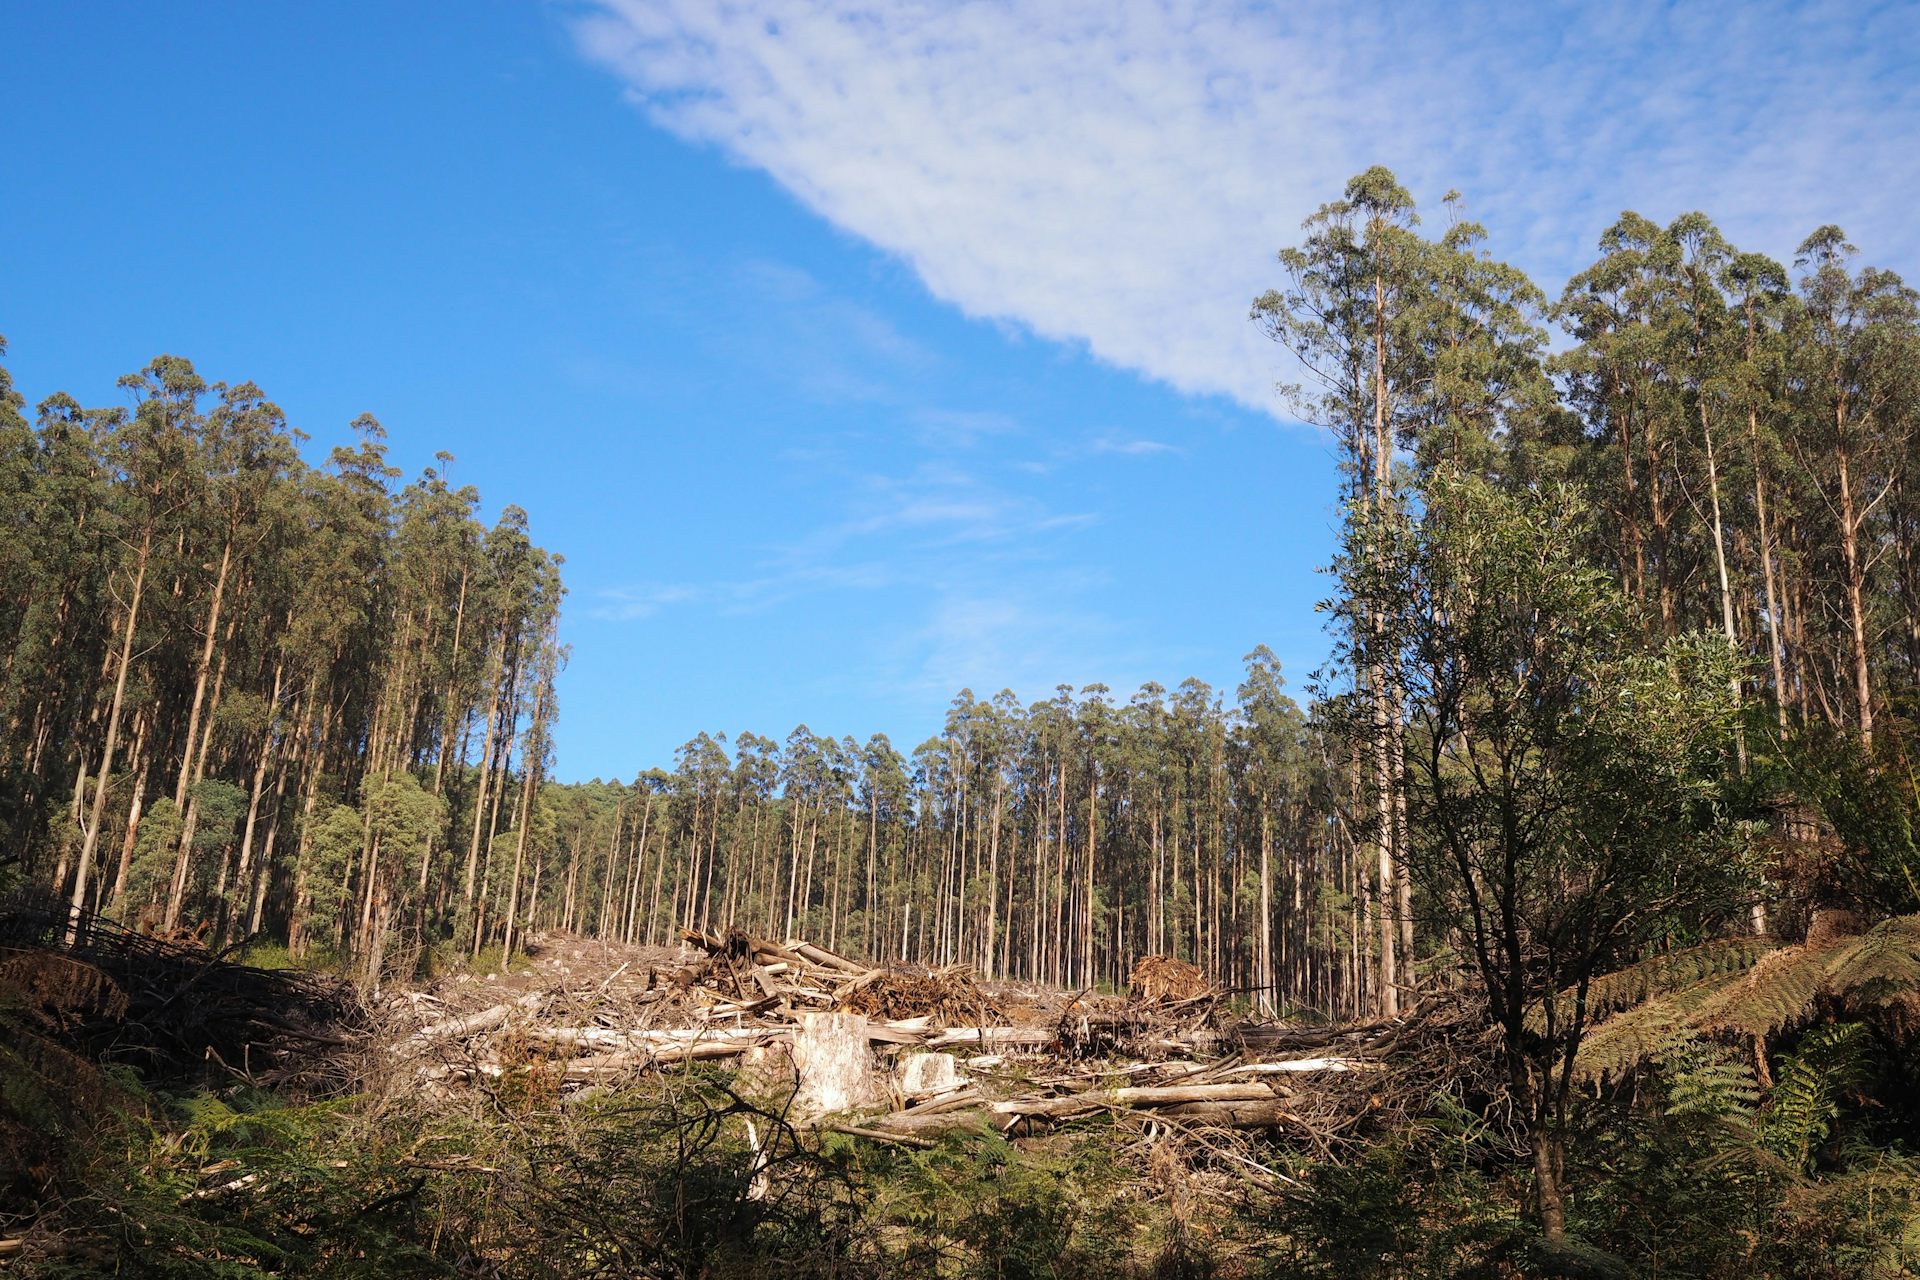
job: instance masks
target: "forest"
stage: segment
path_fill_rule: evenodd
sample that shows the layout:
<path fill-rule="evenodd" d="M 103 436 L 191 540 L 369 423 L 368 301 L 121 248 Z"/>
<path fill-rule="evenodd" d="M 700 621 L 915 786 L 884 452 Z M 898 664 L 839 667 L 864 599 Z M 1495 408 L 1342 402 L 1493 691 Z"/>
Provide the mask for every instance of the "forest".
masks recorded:
<path fill-rule="evenodd" d="M 1130 1206 L 1155 1244 L 1137 1257 L 1096 1251 L 1125 1162 L 1099 1133 L 928 1154 L 812 1152 L 811 1200 L 685 1253 L 483 1249 L 451 1226 L 478 1216 L 471 1184 L 270 1248 L 193 1246 L 146 1256 L 74 1187 L 109 1158 L 10 1178 L 0 1235 L 25 1230 L 20 1203 L 62 1186 L 79 1252 L 43 1251 L 44 1273 L 323 1274 L 793 1274 L 1906 1276 L 1920 1273 L 1920 778 L 1912 761 L 1920 694 L 1920 295 L 1823 225 L 1783 263 L 1733 245 L 1704 213 L 1662 223 L 1624 212 L 1556 295 L 1498 258 L 1455 194 L 1423 218 L 1391 172 L 1372 168 L 1309 219 L 1250 312 L 1288 374 L 1287 412 L 1323 431 L 1341 461 L 1325 616 L 1333 656 L 1290 686 L 1270 648 L 1251 642 L 1238 686 L 1062 687 L 1038 701 L 961 689 L 926 742 L 711 728 L 629 782 L 554 780 L 562 557 L 534 544 L 528 514 L 451 483 L 452 457 L 405 481 L 370 415 L 322 462 L 259 386 L 212 382 L 174 355 L 120 378 L 121 404 L 93 409 L 60 392 L 31 407 L 0 367 L 0 893 L 56 908 L 66 942 L 107 926 L 276 969 L 337 973 L 367 994 L 456 974 L 506 974 L 536 937 L 672 947 L 690 930 L 811 939 L 834 952 L 1064 990 L 1120 992 L 1144 955 L 1194 963 L 1236 1010 L 1301 1026 L 1414 1025 L 1443 1008 L 1471 1019 L 1485 1064 L 1320 1147 L 1276 1137 L 1249 1157 L 1276 1179 L 1213 1211 Z M 279 1141 L 319 1152 L 398 1123 L 390 1099 L 379 1116 L 304 1109 Z M 22 1085 L 5 1094 L 0 1154 L 30 1151 L 54 1104 Z M 210 1131 L 157 1101 L 148 1142 Z M 893 1253 L 900 1232 L 947 1230 L 938 1257 Z M 0 962 L 0 1029 L 28 1018 Z M 117 1129 L 123 1179 L 156 1163 Z M 47 1072 L 23 1049 L 0 1061 L 19 1080 Z"/>

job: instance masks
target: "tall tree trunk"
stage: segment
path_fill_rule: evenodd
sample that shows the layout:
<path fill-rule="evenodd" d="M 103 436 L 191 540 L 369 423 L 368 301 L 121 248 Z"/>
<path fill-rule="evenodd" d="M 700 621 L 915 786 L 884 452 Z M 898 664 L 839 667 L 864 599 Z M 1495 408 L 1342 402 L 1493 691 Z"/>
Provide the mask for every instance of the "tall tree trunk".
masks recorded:
<path fill-rule="evenodd" d="M 114 694 L 108 716 L 100 770 L 74 878 L 68 939 L 70 943 L 77 939 L 82 913 L 86 903 L 89 872 L 100 833 L 118 735 L 133 647 L 151 552 L 151 529 L 144 534 L 136 562 L 136 570 L 130 599 L 125 612 Z"/>
<path fill-rule="evenodd" d="M 1776 719 L 1782 737 L 1789 731 L 1787 709 L 1789 694 L 1786 678 L 1780 599 L 1776 595 L 1772 546 L 1772 531 L 1769 525 L 1765 479 L 1761 458 L 1756 411 L 1749 407 L 1748 418 L 1750 451 L 1754 470 L 1754 493 L 1765 602 L 1768 624 L 1769 649 L 1774 685 Z"/>
<path fill-rule="evenodd" d="M 272 690 L 268 703 L 267 722 L 263 729 L 249 790 L 249 801 L 240 844 L 238 864 L 235 876 L 235 892 L 245 895 L 248 891 L 253 862 L 254 839 L 267 776 L 274 756 L 274 722 L 277 716 L 283 678 L 284 658 L 275 662 Z"/>
<path fill-rule="evenodd" d="M 167 909 L 166 926 L 170 929 L 176 926 L 184 905 L 194 837 L 197 830 L 199 811 L 198 787 L 204 777 L 208 750 L 212 736 L 210 724 L 202 735 L 193 758 L 191 782 Z M 220 702 L 227 666 L 227 654 L 223 647 L 213 684 L 212 707 L 217 708 Z"/>
<path fill-rule="evenodd" d="M 146 747 L 152 720 L 151 715 L 142 714 L 136 717 L 135 745 L 132 755 L 136 780 L 113 883 L 106 900 L 110 904 L 118 904 L 124 892 L 142 818 L 143 804 L 151 770 L 151 761 L 148 757 Z"/>
<path fill-rule="evenodd" d="M 1398 1014 L 1397 933 L 1392 906 L 1395 893 L 1395 823 L 1393 745 L 1394 692 L 1386 664 L 1387 635 L 1383 608 L 1378 600 L 1367 602 L 1371 630 L 1368 659 L 1371 670 L 1376 823 L 1378 827 L 1376 840 L 1380 944 L 1381 1014 L 1390 1017 Z M 1391 441 L 1387 408 L 1385 297 L 1383 279 L 1376 273 L 1374 280 L 1375 331 L 1374 336 L 1374 380 L 1373 507 L 1367 535 L 1376 544 L 1388 518 L 1391 498 Z"/>
<path fill-rule="evenodd" d="M 175 807 L 185 810 L 195 755 L 195 749 L 218 631 L 218 624 L 231 563 L 233 544 L 230 536 L 225 543 L 207 615 L 205 638 L 196 666 L 195 685 L 189 716 L 187 734 L 174 796 Z"/>
<path fill-rule="evenodd" d="M 1836 452 L 1841 543 L 1844 567 L 1854 689 L 1857 705 L 1857 730 L 1862 747 L 1871 754 L 1873 743 L 1874 721 L 1870 680 L 1868 639 L 1864 600 L 1865 563 L 1860 544 L 1862 518 L 1857 511 L 1852 482 L 1850 450 L 1845 435 L 1845 402 L 1835 411 L 1839 430 Z"/>
<path fill-rule="evenodd" d="M 1723 630 L 1730 650 L 1737 654 L 1740 649 L 1725 547 L 1715 448 L 1705 393 L 1697 395 L 1698 410 L 1703 437 L 1708 472 L 1712 535 L 1720 598 Z M 1736 762 L 1738 773 L 1744 777 L 1749 767 L 1743 720 L 1735 719 Z M 1736 711 L 1742 703 L 1741 679 L 1737 671 L 1729 676 L 1729 689 Z"/>

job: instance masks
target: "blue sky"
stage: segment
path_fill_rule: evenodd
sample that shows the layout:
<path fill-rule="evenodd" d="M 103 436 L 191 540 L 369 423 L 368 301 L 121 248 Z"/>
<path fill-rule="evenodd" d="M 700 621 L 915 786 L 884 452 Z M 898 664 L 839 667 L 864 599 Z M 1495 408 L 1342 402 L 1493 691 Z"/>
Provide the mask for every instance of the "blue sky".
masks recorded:
<path fill-rule="evenodd" d="M 0 119 L 7 122 L 0 215 L 0 324 L 21 389 L 109 402 L 113 378 L 165 350 L 190 356 L 209 378 L 257 380 L 323 448 L 362 410 L 377 414 L 410 472 L 451 450 L 457 479 L 530 511 L 537 539 L 568 558 L 559 774 L 629 777 L 699 731 L 888 733 L 906 748 L 933 731 L 958 688 L 1043 697 L 1058 683 L 1236 682 L 1244 652 L 1269 643 L 1298 684 L 1326 651 L 1313 606 L 1330 546 L 1332 465 L 1324 440 L 1286 419 L 1270 388 L 1288 372 L 1244 318 L 1302 217 L 1367 164 L 1391 164 L 1428 205 L 1458 186 L 1500 251 L 1556 290 L 1623 206 L 1660 219 L 1700 206 L 1739 243 L 1784 257 L 1814 224 L 1839 221 L 1873 260 L 1914 274 L 1920 177 L 1920 11 L 1913 5 L 1479 6 L 1221 6 L 1000 4 L 466 3 L 12 5 L 0 17 Z"/>

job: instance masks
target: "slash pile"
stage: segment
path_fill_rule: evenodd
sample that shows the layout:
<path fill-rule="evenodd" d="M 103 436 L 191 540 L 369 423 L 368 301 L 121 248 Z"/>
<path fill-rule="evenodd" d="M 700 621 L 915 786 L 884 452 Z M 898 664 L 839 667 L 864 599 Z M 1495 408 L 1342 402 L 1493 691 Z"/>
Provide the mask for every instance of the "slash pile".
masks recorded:
<path fill-rule="evenodd" d="M 1158 990 L 1121 997 L 1075 997 L 982 983 L 967 969 L 863 964 L 806 940 L 771 941 L 734 929 L 718 934 L 685 929 L 682 947 L 634 954 L 604 978 L 582 980 L 565 953 L 568 939 L 535 939 L 535 972 L 522 993 L 447 1017 L 450 993 L 413 995 L 409 1026 L 390 1046 L 428 1088 L 453 1089 L 513 1080 L 563 1093 L 703 1060 L 731 1060 L 741 1067 L 740 1080 L 778 1081 L 798 1118 L 879 1140 L 921 1145 L 945 1133 L 978 1127 L 1013 1133 L 1105 1113 L 1140 1113 L 1182 1127 L 1323 1130 L 1329 1099 L 1365 1094 L 1358 1075 L 1384 1065 L 1367 1052 L 1380 1027 L 1342 1031 L 1234 1021 L 1224 1016 L 1212 987 L 1166 981 L 1175 962 L 1157 966 Z"/>

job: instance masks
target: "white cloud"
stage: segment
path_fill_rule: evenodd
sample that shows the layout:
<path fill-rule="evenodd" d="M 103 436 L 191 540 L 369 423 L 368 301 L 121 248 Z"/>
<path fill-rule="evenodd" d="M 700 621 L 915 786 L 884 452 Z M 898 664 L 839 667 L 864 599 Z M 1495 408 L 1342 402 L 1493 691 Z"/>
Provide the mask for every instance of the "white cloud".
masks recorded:
<path fill-rule="evenodd" d="M 1840 221 L 1876 261 L 1910 267 L 1918 246 L 1908 211 L 1919 191 L 1920 27 L 1909 4 L 1517 4 L 1224 7 L 1140 2 L 882 0 L 850 6 L 803 0 L 600 0 L 575 23 L 581 48 L 618 73 L 653 120 L 770 175 L 823 218 L 904 259 L 933 293 L 973 315 L 1011 321 L 1187 391 L 1221 393 L 1271 411 L 1280 360 L 1245 320 L 1250 297 L 1275 280 L 1271 251 L 1296 239 L 1299 220 L 1367 164 L 1388 163 L 1430 205 L 1453 186 L 1494 232 L 1494 247 L 1557 287 L 1623 206 L 1660 218 L 1704 207 L 1743 245 L 1784 256 L 1814 224 Z"/>
<path fill-rule="evenodd" d="M 1102 435 L 1091 442 L 1090 451 L 1096 454 L 1107 454 L 1128 457 L 1141 457 L 1180 452 L 1179 447 L 1162 441 L 1144 438 L 1124 438 Z"/>

